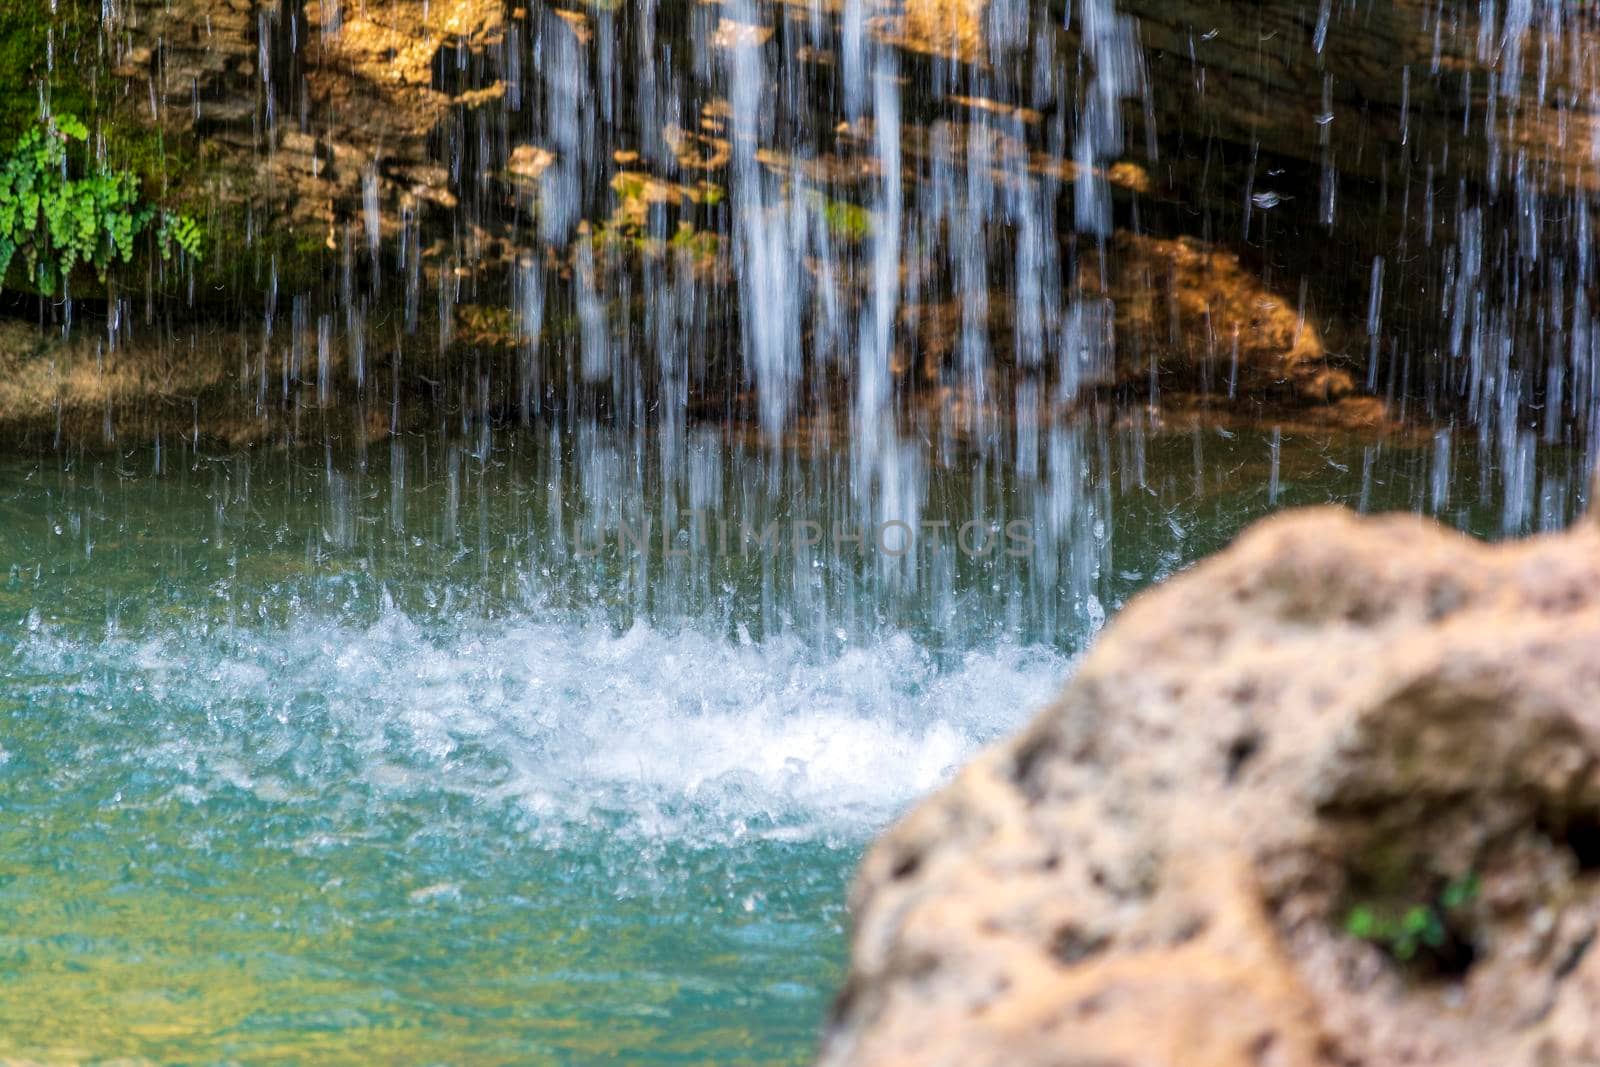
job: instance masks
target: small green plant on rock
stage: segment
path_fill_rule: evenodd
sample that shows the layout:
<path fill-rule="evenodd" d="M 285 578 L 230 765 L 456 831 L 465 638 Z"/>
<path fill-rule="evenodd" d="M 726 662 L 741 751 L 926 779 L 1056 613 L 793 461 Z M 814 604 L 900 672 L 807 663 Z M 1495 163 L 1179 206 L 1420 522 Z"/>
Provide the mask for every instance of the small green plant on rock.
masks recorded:
<path fill-rule="evenodd" d="M 1401 964 L 1426 964 L 1436 970 L 1448 970 L 1470 961 L 1470 947 L 1461 939 L 1461 912 L 1476 899 L 1482 887 L 1477 873 L 1470 872 L 1447 883 L 1433 899 L 1399 905 L 1365 902 L 1354 904 L 1345 916 L 1344 929 L 1349 936 L 1373 943 Z"/>
<path fill-rule="evenodd" d="M 68 143 L 87 141 L 88 129 L 77 117 L 62 114 L 24 134 L 0 164 L 0 289 L 13 260 L 20 255 L 26 271 L 25 278 L 43 295 L 52 295 L 80 264 L 90 264 L 103 282 L 113 263 L 132 261 L 136 239 L 155 223 L 155 241 L 162 259 L 170 258 L 175 248 L 198 260 L 202 254 L 202 234 L 194 219 L 145 202 L 133 174 L 90 164 L 81 178 L 70 177 Z"/>

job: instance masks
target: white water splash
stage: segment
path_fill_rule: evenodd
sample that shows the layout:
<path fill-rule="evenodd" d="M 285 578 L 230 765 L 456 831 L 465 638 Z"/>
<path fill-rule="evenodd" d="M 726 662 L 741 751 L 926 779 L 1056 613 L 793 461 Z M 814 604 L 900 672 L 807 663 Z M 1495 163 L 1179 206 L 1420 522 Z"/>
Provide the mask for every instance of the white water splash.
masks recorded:
<path fill-rule="evenodd" d="M 755 643 L 637 625 L 620 635 L 601 626 L 525 619 L 434 634 L 394 608 L 375 623 L 361 628 L 336 620 L 301 620 L 282 629 L 172 633 L 80 643 L 46 627 L 28 635 L 13 653 L 20 673 L 75 677 L 74 692 L 106 708 L 90 729 L 113 727 L 111 743 L 137 760 L 163 764 L 203 794 L 241 788 L 270 803 L 319 800 L 356 784 L 398 804 L 441 794 L 465 795 L 484 805 L 515 804 L 550 841 L 587 826 L 709 844 L 754 835 L 789 839 L 874 833 L 918 797 L 939 786 L 983 744 L 1018 726 L 1060 687 L 1069 662 L 1055 651 L 1001 644 L 940 667 L 930 649 L 903 633 L 833 655 L 816 654 L 791 638 Z"/>

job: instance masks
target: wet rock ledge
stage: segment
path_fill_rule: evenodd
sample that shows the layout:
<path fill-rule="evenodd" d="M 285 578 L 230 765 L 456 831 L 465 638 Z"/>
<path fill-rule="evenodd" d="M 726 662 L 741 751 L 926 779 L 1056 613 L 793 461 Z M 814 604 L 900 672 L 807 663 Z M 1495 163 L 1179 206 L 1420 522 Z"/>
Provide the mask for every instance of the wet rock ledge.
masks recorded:
<path fill-rule="evenodd" d="M 1057 702 L 1018 736 L 984 755 L 871 848 L 854 889 L 852 965 L 823 1044 L 823 1065 L 1091 1065 L 1568 1065 L 1600 1063 L 1600 953 L 1593 950 L 1600 913 L 1600 524 L 1591 519 L 1567 534 L 1489 547 L 1413 517 L 1366 518 L 1322 508 L 1267 520 L 1219 556 L 1133 602 L 1110 627 Z"/>

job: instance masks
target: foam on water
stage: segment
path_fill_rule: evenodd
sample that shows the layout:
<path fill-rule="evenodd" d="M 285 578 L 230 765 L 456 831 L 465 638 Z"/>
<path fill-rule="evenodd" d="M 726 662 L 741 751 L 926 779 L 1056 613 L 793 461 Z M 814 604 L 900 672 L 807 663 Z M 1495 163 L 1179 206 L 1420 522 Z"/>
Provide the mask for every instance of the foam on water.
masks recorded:
<path fill-rule="evenodd" d="M 949 660 L 908 635 L 896 633 L 841 652 L 820 653 L 789 637 L 753 642 L 638 624 L 624 632 L 571 618 L 425 624 L 391 606 L 370 626 L 329 618 L 303 618 L 280 627 L 218 629 L 200 626 L 84 641 L 44 625 L 24 635 L 12 657 L 19 676 L 40 676 L 42 686 L 64 686 L 123 758 L 166 766 L 187 794 L 244 788 L 264 802 L 307 802 L 353 789 L 399 804 L 451 792 L 490 806 L 509 805 L 548 841 L 590 828 L 711 844 L 747 836 L 861 838 L 950 776 L 978 747 L 1020 723 L 1059 687 L 1069 664 L 1057 651 L 1003 643 Z"/>

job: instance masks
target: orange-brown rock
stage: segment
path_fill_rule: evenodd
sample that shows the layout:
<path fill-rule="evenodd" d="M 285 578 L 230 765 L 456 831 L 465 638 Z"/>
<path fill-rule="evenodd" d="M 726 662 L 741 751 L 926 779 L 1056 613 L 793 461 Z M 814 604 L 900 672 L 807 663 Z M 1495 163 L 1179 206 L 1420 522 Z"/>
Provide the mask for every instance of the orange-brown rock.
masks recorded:
<path fill-rule="evenodd" d="M 820 1057 L 828 1065 L 1186 1067 L 1439 1064 L 1512 1066 L 1600 1064 L 1600 953 L 1592 951 L 1600 915 L 1600 523 L 1521 543 L 1490 547 L 1413 517 L 1363 518 L 1317 509 L 1268 520 L 1216 558 L 1135 600 L 1107 630 L 1058 701 L 1016 738 L 988 752 L 870 849 L 853 893 L 853 961 Z"/>
<path fill-rule="evenodd" d="M 441 50 L 465 56 L 499 44 L 505 12 L 497 0 L 369 0 L 360 4 L 306 4 L 301 0 L 230 0 L 225 5 L 188 0 L 134 0 L 122 10 L 120 26 L 131 43 L 115 69 L 133 99 L 150 104 L 123 117 L 129 122 L 155 118 L 169 135 L 195 134 L 214 149 L 208 183 L 223 202 L 256 202 L 272 211 L 273 226 L 291 225 L 337 245 L 337 227 L 361 216 L 369 187 L 380 210 L 376 220 L 390 237 L 400 224 L 399 206 L 415 207 L 419 201 L 453 207 L 445 169 L 433 160 L 427 142 L 454 108 L 474 109 L 500 97 L 503 86 L 451 95 L 432 85 Z"/>

